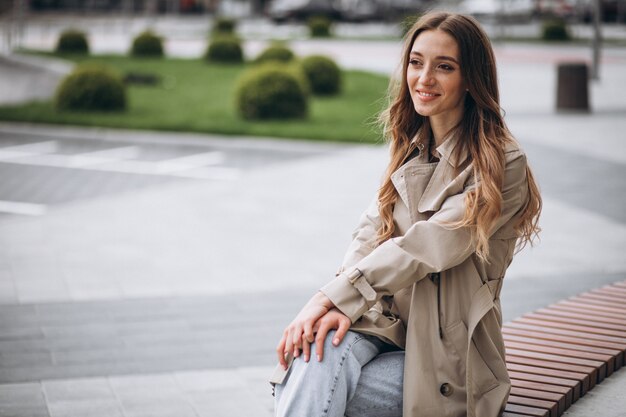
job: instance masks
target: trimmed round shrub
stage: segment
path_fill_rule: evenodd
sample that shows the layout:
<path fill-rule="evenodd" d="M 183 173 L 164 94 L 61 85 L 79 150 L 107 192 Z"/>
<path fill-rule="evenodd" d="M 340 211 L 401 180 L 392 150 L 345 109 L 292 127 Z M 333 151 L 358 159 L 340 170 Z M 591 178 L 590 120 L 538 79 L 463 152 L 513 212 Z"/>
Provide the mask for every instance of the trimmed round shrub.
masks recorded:
<path fill-rule="evenodd" d="M 286 62 L 292 61 L 295 57 L 294 53 L 289 48 L 284 45 L 280 44 L 273 44 L 262 51 L 256 59 L 256 62 L 263 63 L 271 61 Z"/>
<path fill-rule="evenodd" d="M 325 95 L 329 95 L 336 94 L 340 91 L 342 78 L 339 66 L 331 59 L 325 56 L 314 55 L 305 58 L 302 62 L 302 67 L 310 85 L 311 89 L 314 94 Z"/>
<path fill-rule="evenodd" d="M 211 62 L 226 63 L 239 63 L 243 62 L 243 52 L 240 40 L 233 36 L 217 36 L 211 40 L 206 51 L 205 56 L 206 59 Z"/>
<path fill-rule="evenodd" d="M 162 38 L 150 31 L 146 31 L 139 34 L 133 41 L 131 51 L 131 55 L 139 57 L 159 57 L 163 56 L 163 51 Z"/>
<path fill-rule="evenodd" d="M 63 80 L 56 91 L 55 100 L 55 105 L 57 109 L 64 110 L 87 110 L 110 111 L 122 110 L 126 108 L 126 94 L 125 87 L 121 79 L 114 73 L 103 67 L 85 66 L 76 69 Z"/>
<path fill-rule="evenodd" d="M 568 30 L 566 22 L 560 19 L 555 19 L 544 22 L 542 26 L 542 39 L 548 41 L 568 41 L 572 39 Z"/>
<path fill-rule="evenodd" d="M 276 65 L 267 65 L 260 67 L 254 68 L 243 74 L 238 83 L 236 93 L 236 99 L 237 109 L 244 119 L 283 119 L 302 118 L 306 117 L 308 109 L 308 95 L 303 83 L 293 69 L 283 67 Z"/>
<path fill-rule="evenodd" d="M 89 54 L 89 48 L 86 36 L 83 32 L 76 30 L 67 30 L 62 32 L 58 39 L 55 51 L 58 53 Z"/>
<path fill-rule="evenodd" d="M 212 32 L 216 34 L 234 34 L 236 26 L 236 22 L 234 19 L 225 17 L 219 17 L 214 20 L 212 28 Z"/>
<path fill-rule="evenodd" d="M 331 23 L 330 19 L 324 16 L 316 16 L 309 19 L 307 23 L 311 37 L 331 37 Z"/>

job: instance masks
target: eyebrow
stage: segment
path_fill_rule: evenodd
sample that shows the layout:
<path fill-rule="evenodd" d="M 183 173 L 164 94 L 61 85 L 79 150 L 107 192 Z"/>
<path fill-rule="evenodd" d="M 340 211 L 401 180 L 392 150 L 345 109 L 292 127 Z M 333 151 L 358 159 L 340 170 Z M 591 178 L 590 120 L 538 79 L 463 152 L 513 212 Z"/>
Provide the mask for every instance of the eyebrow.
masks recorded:
<path fill-rule="evenodd" d="M 451 61 L 459 65 L 459 62 L 454 58 L 450 56 L 437 56 L 436 59 L 441 60 L 446 60 Z M 415 51 L 411 51 L 410 55 L 415 55 L 420 57 L 424 57 L 423 56 L 420 52 Z"/>

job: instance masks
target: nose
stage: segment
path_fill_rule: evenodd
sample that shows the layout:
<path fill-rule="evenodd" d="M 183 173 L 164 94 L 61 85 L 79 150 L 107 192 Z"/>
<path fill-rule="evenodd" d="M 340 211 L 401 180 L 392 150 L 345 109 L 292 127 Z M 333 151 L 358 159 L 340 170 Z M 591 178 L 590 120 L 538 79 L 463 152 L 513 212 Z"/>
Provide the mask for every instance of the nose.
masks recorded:
<path fill-rule="evenodd" d="M 431 65 L 425 65 L 419 75 L 418 79 L 419 83 L 426 86 L 430 86 L 434 84 L 434 82 L 435 82 L 433 69 Z"/>

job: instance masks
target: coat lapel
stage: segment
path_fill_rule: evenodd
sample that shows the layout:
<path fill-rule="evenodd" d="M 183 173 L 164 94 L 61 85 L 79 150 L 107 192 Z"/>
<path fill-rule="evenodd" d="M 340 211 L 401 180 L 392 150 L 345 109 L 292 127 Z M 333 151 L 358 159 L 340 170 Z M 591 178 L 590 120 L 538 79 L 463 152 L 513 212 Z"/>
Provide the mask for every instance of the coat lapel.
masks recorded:
<path fill-rule="evenodd" d="M 456 194 L 462 191 L 468 178 L 472 172 L 472 168 L 469 164 L 459 175 L 455 176 L 455 170 L 467 160 L 467 152 L 464 147 L 457 161 L 452 154 L 458 143 L 458 135 L 454 134 L 442 143 L 437 149 L 441 158 L 418 204 L 418 212 L 423 213 L 430 211 L 437 211 L 443 202 L 448 196 Z"/>

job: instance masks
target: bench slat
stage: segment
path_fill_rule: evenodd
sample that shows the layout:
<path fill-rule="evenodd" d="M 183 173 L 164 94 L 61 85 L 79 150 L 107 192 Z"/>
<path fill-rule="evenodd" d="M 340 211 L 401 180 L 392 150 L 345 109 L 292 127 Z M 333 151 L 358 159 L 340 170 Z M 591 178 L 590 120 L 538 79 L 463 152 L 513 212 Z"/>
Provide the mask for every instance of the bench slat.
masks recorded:
<path fill-rule="evenodd" d="M 558 415 L 562 414 L 566 409 L 566 405 L 565 396 L 561 394 L 522 388 L 512 387 L 510 393 L 512 395 L 520 397 L 525 397 L 556 402 L 558 406 Z"/>
<path fill-rule="evenodd" d="M 626 291 L 623 291 L 623 292 L 618 289 L 613 288 L 607 289 L 609 288 L 597 288 L 599 289 L 594 289 L 590 291 L 590 293 L 609 296 L 614 298 L 618 300 L 619 301 L 626 302 Z"/>
<path fill-rule="evenodd" d="M 598 300 L 609 304 L 618 308 L 626 308 L 625 303 L 621 300 L 615 299 L 614 297 L 602 294 L 598 294 L 589 292 L 579 295 L 578 297 L 586 299 Z"/>
<path fill-rule="evenodd" d="M 523 380 L 513 379 L 512 377 L 511 382 L 512 388 L 530 389 L 535 391 L 539 391 L 549 393 L 554 393 L 562 396 L 565 400 L 565 409 L 569 408 L 573 401 L 573 388 L 550 384 L 545 383 L 541 383 Z"/>
<path fill-rule="evenodd" d="M 594 368 L 589 377 L 597 382 L 601 382 L 606 376 L 606 364 L 602 362 L 585 360 L 554 355 L 517 349 L 507 349 L 508 354 L 521 357 L 546 360 L 551 362 L 563 364 L 561 369 L 565 370 L 568 369 L 568 365 L 579 365 L 588 366 Z"/>
<path fill-rule="evenodd" d="M 600 347 L 615 350 L 623 353 L 623 349 L 626 349 L 626 345 L 624 345 L 608 342 L 596 340 L 590 340 L 583 338 L 571 336 L 559 335 L 546 329 L 542 331 L 527 330 L 522 328 L 510 327 L 507 323 L 502 329 L 503 334 L 519 335 L 549 341 L 557 341 L 587 347 Z"/>
<path fill-rule="evenodd" d="M 568 305 L 573 305 L 579 308 L 588 308 L 594 310 L 598 310 L 605 311 L 617 314 L 624 314 L 624 309 L 610 306 L 605 303 L 601 301 L 595 300 L 588 300 L 584 298 L 579 298 L 573 297 L 568 300 L 561 301 L 561 304 Z"/>
<path fill-rule="evenodd" d="M 541 409 L 547 410 L 549 413 L 549 417 L 558 417 L 558 403 L 555 401 L 542 400 L 510 395 L 509 398 L 509 404 L 518 405 Z"/>
<path fill-rule="evenodd" d="M 598 325 L 614 324 L 626 328 L 626 317 L 617 318 L 596 316 L 595 314 L 591 314 L 587 311 L 588 312 L 572 312 L 549 308 L 542 308 L 535 311 L 536 314 L 556 316 L 565 317 L 569 318 L 582 320 L 586 322 L 591 322 L 598 323 Z"/>
<path fill-rule="evenodd" d="M 505 410 L 505 411 L 509 412 L 518 413 L 523 413 L 522 415 L 526 416 L 541 417 L 549 417 L 549 411 L 547 410 L 530 407 L 512 404 L 507 404 Z"/>
<path fill-rule="evenodd" d="M 588 383 L 591 379 L 588 374 L 586 374 L 568 371 L 551 369 L 539 366 L 535 366 L 523 363 L 516 363 L 512 361 L 506 365 L 509 371 L 513 371 L 533 374 L 540 375 L 544 375 L 548 374 L 555 377 L 577 380 L 582 383 L 582 394 L 586 393 L 590 389 L 594 387 Z"/>
<path fill-rule="evenodd" d="M 509 374 L 510 378 L 515 379 L 533 382 L 542 383 L 571 388 L 572 392 L 572 403 L 576 402 L 581 395 L 581 387 L 582 385 L 580 381 L 562 378 L 551 377 L 519 372 L 514 371 L 510 371 Z"/>
<path fill-rule="evenodd" d="M 578 304 L 573 303 L 559 302 L 561 303 L 551 304 L 547 308 L 554 311 L 563 311 L 582 314 L 586 314 L 595 319 L 601 320 L 603 318 L 623 319 L 624 317 L 623 313 L 618 313 L 606 311 L 602 309 L 598 309 L 594 306 L 589 305 L 582 307 Z"/>
<path fill-rule="evenodd" d="M 507 348 L 518 349 L 526 351 L 550 354 L 562 357 L 595 361 L 600 363 L 606 366 L 606 376 L 609 376 L 614 371 L 614 363 L 612 355 L 591 353 L 568 349 L 538 345 L 530 343 L 522 343 L 505 339 L 505 347 Z"/>
<path fill-rule="evenodd" d="M 512 334 L 502 332 L 505 340 L 508 340 L 548 346 L 557 347 L 585 352 L 603 354 L 608 355 L 613 358 L 619 356 L 622 352 L 616 349 L 611 349 L 600 347 L 577 344 L 572 342 L 562 342 L 554 340 L 549 340 L 532 337 L 519 336 L 514 333 Z"/>
<path fill-rule="evenodd" d="M 591 328 L 618 332 L 618 337 L 626 337 L 626 326 L 606 322 L 602 323 L 593 320 L 569 317 L 568 316 L 549 313 L 535 312 L 523 315 L 523 317 L 538 320 L 543 320 L 561 323 L 571 324 L 583 326 Z"/>
<path fill-rule="evenodd" d="M 608 300 L 599 299 L 594 297 L 588 297 L 583 294 L 583 295 L 575 297 L 570 298 L 570 300 L 584 304 L 590 304 L 594 305 L 603 306 L 610 308 L 618 312 L 624 312 L 624 306 L 620 303 L 613 303 Z"/>
<path fill-rule="evenodd" d="M 572 343 L 567 343 L 550 340 L 546 340 L 535 338 L 521 336 L 505 333 L 503 333 L 504 340 L 536 345 L 562 348 L 577 351 L 595 353 L 600 353 L 609 355 L 610 359 L 609 359 L 612 363 L 615 370 L 619 369 L 622 365 L 622 351 L 607 349 L 597 347 L 577 345 Z"/>
<path fill-rule="evenodd" d="M 599 340 L 607 340 L 626 344 L 626 333 L 618 332 L 613 330 L 595 329 L 591 327 L 579 326 L 574 324 L 558 323 L 558 324 L 547 321 L 527 318 L 519 318 L 512 323 L 518 323 L 529 324 L 535 326 L 549 327 L 553 329 L 568 330 L 579 333 L 588 338 L 595 334 Z"/>

